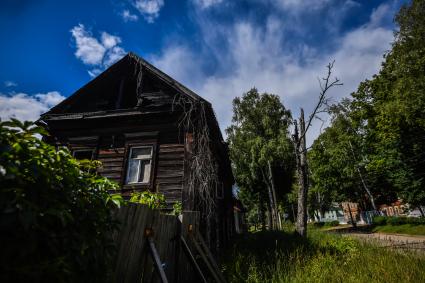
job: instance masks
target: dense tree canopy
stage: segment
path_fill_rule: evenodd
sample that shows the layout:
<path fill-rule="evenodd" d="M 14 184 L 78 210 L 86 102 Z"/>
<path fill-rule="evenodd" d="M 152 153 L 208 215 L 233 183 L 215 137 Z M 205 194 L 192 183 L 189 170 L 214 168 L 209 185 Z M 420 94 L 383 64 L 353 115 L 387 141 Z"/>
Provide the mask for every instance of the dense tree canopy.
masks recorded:
<path fill-rule="evenodd" d="M 332 125 L 322 133 L 315 143 L 309 155 L 312 163 L 312 181 L 316 191 L 325 191 L 330 199 L 336 199 L 335 192 L 361 192 L 360 173 L 378 203 L 389 202 L 398 197 L 415 206 L 425 204 L 425 65 L 425 2 L 415 0 L 401 9 L 395 19 L 399 26 L 392 48 L 385 56 L 381 71 L 370 80 L 361 83 L 357 91 L 353 93 L 350 101 L 345 101 L 334 107 Z M 357 194 L 357 200 L 364 199 L 364 194 Z"/>
<path fill-rule="evenodd" d="M 254 206 L 259 206 L 263 211 L 265 204 L 271 205 L 267 201 L 267 186 L 270 186 L 268 166 L 271 163 L 272 171 L 272 181 L 277 187 L 276 192 L 278 201 L 281 200 L 284 194 L 283 190 L 285 186 L 289 190 L 293 167 L 293 149 L 292 144 L 289 138 L 288 128 L 291 121 L 291 114 L 282 104 L 278 96 L 265 93 L 260 95 L 257 90 L 253 88 L 242 96 L 234 99 L 233 104 L 234 115 L 233 116 L 232 125 L 226 130 L 230 147 L 230 152 L 235 178 L 240 190 L 239 196 L 243 199 L 244 203 L 252 208 Z"/>

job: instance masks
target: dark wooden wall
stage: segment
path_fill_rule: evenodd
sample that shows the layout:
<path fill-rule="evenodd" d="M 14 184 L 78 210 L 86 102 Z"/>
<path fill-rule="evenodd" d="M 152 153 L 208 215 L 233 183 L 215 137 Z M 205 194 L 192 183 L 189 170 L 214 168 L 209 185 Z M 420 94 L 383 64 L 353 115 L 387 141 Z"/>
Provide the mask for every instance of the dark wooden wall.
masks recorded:
<path fill-rule="evenodd" d="M 185 156 L 184 135 L 178 130 L 178 115 L 156 115 L 144 116 L 137 119 L 133 117 L 125 119 L 121 118 L 81 121 L 63 121 L 56 123 L 50 123 L 51 127 L 50 132 L 57 139 L 49 142 L 67 146 L 71 151 L 81 149 L 95 149 L 94 159 L 101 161 L 102 165 L 98 172 L 102 175 L 118 183 L 124 196 L 129 196 L 133 191 L 148 190 L 163 193 L 170 209 L 176 201 L 182 201 L 182 194 L 184 175 L 184 164 Z M 152 163 L 151 180 L 150 185 L 126 185 L 125 180 L 128 161 L 129 147 L 138 145 L 150 145 L 154 147 Z"/>

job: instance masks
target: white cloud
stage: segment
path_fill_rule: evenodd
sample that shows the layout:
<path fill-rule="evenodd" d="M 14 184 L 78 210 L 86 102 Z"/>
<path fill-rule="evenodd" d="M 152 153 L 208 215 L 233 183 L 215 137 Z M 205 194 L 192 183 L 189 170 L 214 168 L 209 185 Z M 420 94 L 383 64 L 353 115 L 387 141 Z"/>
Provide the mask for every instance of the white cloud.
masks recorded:
<path fill-rule="evenodd" d="M 298 11 L 314 10 L 321 9 L 323 8 L 332 2 L 332 0 L 280 0 L 276 1 L 271 1 L 276 4 L 277 4 L 277 6 L 285 10 L 300 12 Z"/>
<path fill-rule="evenodd" d="M 16 87 L 18 84 L 16 82 L 10 81 L 4 81 L 5 88 L 6 87 Z"/>
<path fill-rule="evenodd" d="M 83 61 L 83 63 L 90 65 L 96 65 L 101 63 L 106 50 L 105 46 L 102 45 L 96 38 L 92 37 L 92 34 L 86 30 L 83 24 L 80 24 L 71 29 L 71 33 L 75 40 L 76 45 L 77 49 L 74 55 L 79 59 Z"/>
<path fill-rule="evenodd" d="M 126 55 L 126 53 L 124 49 L 118 46 L 115 46 L 108 50 L 104 59 L 104 66 L 109 66 L 120 59 L 124 56 Z"/>
<path fill-rule="evenodd" d="M 205 9 L 221 3 L 224 1 L 222 0 L 193 0 L 193 3 L 202 9 Z"/>
<path fill-rule="evenodd" d="M 52 107 L 66 98 L 56 91 L 51 91 L 53 92 L 42 93 L 31 95 L 24 93 L 13 93 L 8 95 L 6 94 L 0 93 L 0 119 L 5 120 L 12 118 L 16 118 L 20 120 L 27 120 L 34 121 L 38 119 L 41 114 L 46 112 Z"/>
<path fill-rule="evenodd" d="M 134 14 L 133 14 L 128 10 L 123 10 L 121 14 L 120 14 L 124 21 L 127 22 L 134 22 L 138 20 L 138 16 Z"/>
<path fill-rule="evenodd" d="M 317 78 L 323 76 L 326 71 L 325 67 L 330 61 L 335 60 L 334 75 L 341 79 L 343 86 L 333 90 L 329 94 L 336 101 L 356 90 L 359 83 L 377 72 L 383 59 L 383 54 L 388 50 L 393 39 L 392 30 L 380 27 L 378 14 L 383 8 L 378 8 L 372 14 L 368 23 L 340 36 L 333 45 L 334 49 L 327 52 L 319 51 L 308 45 L 301 45 L 295 50 L 285 48 L 284 23 L 282 19 L 270 17 L 265 27 L 258 26 L 249 21 L 239 22 L 227 27 L 223 32 L 223 36 L 218 41 L 211 33 L 214 23 L 203 22 L 205 30 L 204 40 L 207 40 L 208 48 L 214 52 L 213 56 L 218 58 L 218 63 L 217 71 L 212 74 L 203 73 L 199 66 L 203 59 L 199 52 L 191 52 L 187 46 L 173 45 L 166 47 L 160 57 L 153 57 L 153 63 L 186 85 L 211 102 L 216 112 L 222 130 L 230 125 L 232 113 L 232 99 L 238 96 L 255 86 L 262 92 L 274 93 L 280 96 L 285 106 L 293 111 L 294 116 L 298 116 L 299 108 L 303 107 L 308 115 L 317 101 L 319 90 Z M 319 135 L 320 122 L 316 121 L 308 136 L 308 145 Z M 223 52 L 222 46 L 227 46 Z"/>
<path fill-rule="evenodd" d="M 120 43 L 121 43 L 121 39 L 118 37 L 110 34 L 106 32 L 102 32 L 101 34 L 101 38 L 102 44 L 106 49 L 108 49 L 112 48 Z"/>
<path fill-rule="evenodd" d="M 170 46 L 162 52 L 161 56 L 151 56 L 148 58 L 155 66 L 161 70 L 165 71 L 169 74 L 175 79 L 181 82 L 185 82 L 190 83 L 192 87 L 198 82 L 202 82 L 204 78 L 201 71 L 199 66 L 200 66 L 197 55 L 191 52 L 191 50 L 186 47 L 182 46 Z"/>
<path fill-rule="evenodd" d="M 148 23 L 153 23 L 158 16 L 159 18 L 159 13 L 164 4 L 164 0 L 134 0 L 133 5 L 140 13 L 145 19 Z"/>
<path fill-rule="evenodd" d="M 101 73 L 105 69 L 123 57 L 126 53 L 124 49 L 118 45 L 121 43 L 121 38 L 117 36 L 104 32 L 101 33 L 100 40 L 93 36 L 91 32 L 87 31 L 83 24 L 79 24 L 71 29 L 71 33 L 76 43 L 76 49 L 75 56 L 83 62 L 83 63 L 92 67 L 88 72 L 91 77 L 93 77 Z"/>

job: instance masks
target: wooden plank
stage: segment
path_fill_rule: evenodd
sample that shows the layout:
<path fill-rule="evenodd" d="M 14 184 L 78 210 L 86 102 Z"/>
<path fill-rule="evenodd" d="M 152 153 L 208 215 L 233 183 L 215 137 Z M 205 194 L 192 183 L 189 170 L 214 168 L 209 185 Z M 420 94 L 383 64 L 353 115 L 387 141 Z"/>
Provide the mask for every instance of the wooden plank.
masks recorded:
<path fill-rule="evenodd" d="M 204 276 L 201 269 L 196 261 L 196 260 L 191 251 L 186 241 L 183 236 L 180 236 L 181 241 L 183 245 L 183 247 L 190 261 L 195 268 L 195 271 L 196 269 L 198 275 L 202 281 L 203 282 L 207 282 L 207 281 Z"/>
<path fill-rule="evenodd" d="M 157 179 L 163 179 L 176 178 L 182 180 L 183 174 L 183 170 L 177 170 L 175 171 L 168 171 L 167 173 L 159 172 L 157 174 Z"/>
<path fill-rule="evenodd" d="M 213 267 L 216 271 L 222 282 L 226 282 L 226 281 L 223 275 L 220 270 L 218 265 L 215 260 L 215 259 L 210 250 L 206 244 L 202 236 L 198 231 L 194 236 L 199 242 L 205 253 L 209 259 Z"/>
<path fill-rule="evenodd" d="M 108 162 L 105 163 L 105 162 L 102 163 L 102 167 L 122 167 L 123 165 L 123 161 L 121 160 L 122 161 Z"/>
<path fill-rule="evenodd" d="M 182 178 L 157 178 L 157 182 L 159 185 L 166 184 L 170 184 L 179 185 L 183 183 L 183 182 Z"/>
<path fill-rule="evenodd" d="M 115 272 L 115 282 L 136 282 L 141 280 L 143 270 L 140 268 L 146 260 L 144 255 L 147 253 L 146 239 L 143 237 L 146 226 L 150 228 L 154 212 L 145 206 L 136 204 L 130 204 L 121 208 L 128 211 L 126 212 L 120 213 L 120 220 L 122 224 L 121 235 L 116 238 L 120 240 L 118 251 Z"/>
<path fill-rule="evenodd" d="M 183 167 L 183 164 L 184 160 L 182 159 L 180 160 L 161 160 L 158 162 L 158 166 L 166 166 L 168 165 L 179 166 Z"/>
<path fill-rule="evenodd" d="M 159 248 L 159 252 L 163 261 L 163 262 L 167 276 L 170 279 L 175 277 L 176 268 L 175 267 L 177 263 L 176 260 L 176 252 L 178 243 L 179 231 L 179 223 L 177 217 L 169 215 L 160 214 L 157 221 L 154 226 L 157 231 L 155 234 L 156 241 L 161 244 Z"/>
<path fill-rule="evenodd" d="M 114 179 L 120 179 L 121 177 L 121 172 L 117 172 L 119 173 L 100 173 L 102 176 L 107 178 Z"/>
<path fill-rule="evenodd" d="M 182 152 L 183 153 L 179 153 L 171 154 L 172 153 L 164 154 L 159 153 L 159 161 L 174 160 L 183 160 L 184 158 L 184 153 Z"/>
<path fill-rule="evenodd" d="M 185 146 L 181 144 L 173 144 L 167 143 L 169 144 L 161 144 L 160 146 L 160 150 L 164 149 L 175 148 L 180 148 Z"/>
<path fill-rule="evenodd" d="M 179 257 L 179 267 L 180 271 L 179 278 L 179 282 L 195 282 L 198 277 L 196 271 L 186 255 L 186 254 L 181 253 Z M 197 229 L 199 222 L 200 216 L 200 212 L 188 211 L 183 211 L 181 219 L 181 236 L 185 239 L 187 239 L 190 224 L 193 229 Z M 189 249 L 191 250 L 195 249 L 191 243 L 187 242 Z"/>
<path fill-rule="evenodd" d="M 196 240 L 193 235 L 189 235 L 189 236 L 193 243 L 196 249 L 201 256 L 210 273 L 214 278 L 215 281 L 218 282 L 222 282 L 220 279 L 220 278 L 215 270 L 208 259 L 205 253 Z"/>
<path fill-rule="evenodd" d="M 119 154 L 124 154 L 125 148 L 116 148 L 112 149 L 99 149 L 99 150 L 98 154 L 101 155 Z"/>
<path fill-rule="evenodd" d="M 121 173 L 122 171 L 123 170 L 121 166 L 117 166 L 119 167 L 102 167 L 97 170 L 99 171 L 97 172 L 106 174 L 111 173 Z"/>
<path fill-rule="evenodd" d="M 164 283 L 168 283 L 168 281 L 164 270 L 159 256 L 158 251 L 157 251 L 153 240 L 152 237 L 148 237 L 148 241 L 149 245 L 157 270 L 160 275 L 161 281 Z"/>
<path fill-rule="evenodd" d="M 99 161 L 106 164 L 107 163 L 117 162 L 121 162 L 122 164 L 124 157 L 107 158 L 103 158 L 101 157 L 97 159 Z"/>

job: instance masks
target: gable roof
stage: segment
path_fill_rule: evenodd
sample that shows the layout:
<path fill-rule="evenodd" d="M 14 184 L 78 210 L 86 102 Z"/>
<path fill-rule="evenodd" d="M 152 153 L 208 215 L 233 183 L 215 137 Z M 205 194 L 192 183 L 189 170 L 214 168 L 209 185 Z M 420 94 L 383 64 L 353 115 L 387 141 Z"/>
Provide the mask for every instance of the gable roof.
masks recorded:
<path fill-rule="evenodd" d="M 79 113 L 112 112 L 116 112 L 116 110 L 133 109 L 137 100 L 138 90 L 137 76 L 142 72 L 143 80 L 150 79 L 162 84 L 171 91 L 184 95 L 194 101 L 200 101 L 205 103 L 211 108 L 210 103 L 177 81 L 134 53 L 130 52 L 103 72 L 60 103 L 45 113 L 41 115 L 42 119 L 51 116 L 59 116 Z"/>

